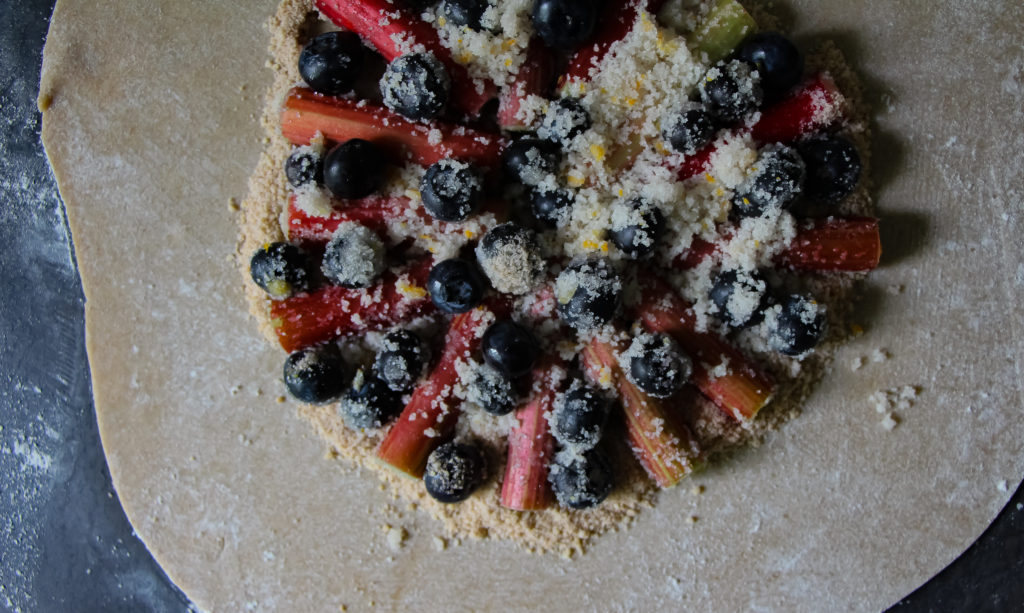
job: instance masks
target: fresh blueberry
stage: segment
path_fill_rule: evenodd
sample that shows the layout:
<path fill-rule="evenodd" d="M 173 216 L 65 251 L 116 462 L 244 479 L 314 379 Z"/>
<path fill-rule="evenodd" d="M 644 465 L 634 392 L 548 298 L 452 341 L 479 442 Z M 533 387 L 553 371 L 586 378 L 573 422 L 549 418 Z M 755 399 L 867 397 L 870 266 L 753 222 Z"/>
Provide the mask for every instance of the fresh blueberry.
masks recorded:
<path fill-rule="evenodd" d="M 781 145 L 771 145 L 762 150 L 752 172 L 737 189 L 732 201 L 731 216 L 735 219 L 758 217 L 765 215 L 770 209 L 789 209 L 802 190 L 806 173 L 804 162 L 794 149 Z"/>
<path fill-rule="evenodd" d="M 481 28 L 481 19 L 484 13 L 491 4 L 486 0 L 443 0 L 441 7 L 442 12 L 449 22 L 455 25 L 462 26 L 466 26 L 473 30 L 479 31 Z"/>
<path fill-rule="evenodd" d="M 807 140 L 798 145 L 798 150 L 807 167 L 806 192 L 812 198 L 829 203 L 836 203 L 854 191 L 859 180 L 862 168 L 860 157 L 856 148 L 850 141 L 838 136 L 826 136 Z"/>
<path fill-rule="evenodd" d="M 614 478 L 608 458 L 598 447 L 582 454 L 563 457 L 561 453 L 552 465 L 549 475 L 549 481 L 559 503 L 571 509 L 586 509 L 598 505 L 607 497 L 614 487 Z"/>
<path fill-rule="evenodd" d="M 426 490 L 433 498 L 444 503 L 456 503 L 467 499 L 483 482 L 486 476 L 486 462 L 483 454 L 479 448 L 471 445 L 449 442 L 437 447 L 428 457 L 423 479 Z"/>
<path fill-rule="evenodd" d="M 482 408 L 486 412 L 495 415 L 505 415 L 513 411 L 516 406 L 516 395 L 513 383 L 502 373 L 488 364 L 484 363 L 477 368 L 467 384 L 466 399 Z"/>
<path fill-rule="evenodd" d="M 623 356 L 628 362 L 627 378 L 644 392 L 656 398 L 668 398 L 679 390 L 689 378 L 692 372 L 692 363 L 690 359 L 669 336 L 662 334 L 645 333 L 634 338 L 632 343 Z"/>
<path fill-rule="evenodd" d="M 378 235 L 368 228 L 354 222 L 347 222 L 339 225 L 326 246 L 321 268 L 325 277 L 336 284 L 349 288 L 363 288 L 371 286 L 385 269 L 385 247 Z"/>
<path fill-rule="evenodd" d="M 540 353 L 540 349 L 532 333 L 524 327 L 510 320 L 499 320 L 489 327 L 482 338 L 481 349 L 485 361 L 507 377 L 514 378 L 524 375 L 532 369 Z"/>
<path fill-rule="evenodd" d="M 280 300 L 309 289 L 311 276 L 308 255 L 300 248 L 285 242 L 275 242 L 263 246 L 254 253 L 250 261 L 250 272 L 252 280 L 273 299 Z"/>
<path fill-rule="evenodd" d="M 556 280 L 555 291 L 558 312 L 563 321 L 577 330 L 591 330 L 609 323 L 619 312 L 623 287 L 621 279 L 610 263 L 604 259 L 589 259 L 573 263 L 560 273 Z"/>
<path fill-rule="evenodd" d="M 418 336 L 409 330 L 403 329 L 398 329 L 389 333 L 384 337 L 381 351 L 377 353 L 372 368 L 374 376 L 381 380 L 393 391 L 402 393 L 411 391 L 424 370 L 425 362 L 424 348 Z"/>
<path fill-rule="evenodd" d="M 517 295 L 525 294 L 535 287 L 542 279 L 545 269 L 545 265 L 536 236 L 532 231 L 511 221 L 491 228 L 481 240 L 476 249 L 477 259 L 484 273 L 497 291 Z"/>
<path fill-rule="evenodd" d="M 751 66 L 742 61 L 735 60 L 727 62 L 720 62 L 709 70 L 699 84 L 700 96 L 707 110 L 721 123 L 730 123 L 738 121 L 758 108 L 762 102 L 763 96 L 758 76 Z"/>
<path fill-rule="evenodd" d="M 594 448 L 601 439 L 609 411 L 609 402 L 596 391 L 577 380 L 564 395 L 561 403 L 556 405 L 551 417 L 552 432 L 557 441 L 563 445 L 572 447 L 580 451 Z"/>
<path fill-rule="evenodd" d="M 668 118 L 663 133 L 665 140 L 669 142 L 673 149 L 686 155 L 693 155 L 710 143 L 716 134 L 717 127 L 712 116 L 700 105 L 692 104 L 678 113 Z"/>
<path fill-rule="evenodd" d="M 530 201 L 532 213 L 543 225 L 553 228 L 563 226 L 568 221 L 575 198 L 572 193 L 564 189 L 548 190 L 539 189 L 531 192 Z"/>
<path fill-rule="evenodd" d="M 638 197 L 628 201 L 622 201 L 613 206 L 612 213 L 612 225 L 610 235 L 612 241 L 629 259 L 640 259 L 652 253 L 656 245 L 657 240 L 663 230 L 665 222 L 664 216 L 660 209 L 642 198 Z"/>
<path fill-rule="evenodd" d="M 450 96 L 451 82 L 443 64 L 433 55 L 428 53 L 414 53 L 398 57 L 390 63 L 379 83 L 385 106 L 410 119 L 417 120 L 431 119 L 438 116 L 445 110 Z"/>
<path fill-rule="evenodd" d="M 535 30 L 548 46 L 561 50 L 572 50 L 590 38 L 596 26 L 599 15 L 600 3 L 593 0 L 535 0 L 532 11 L 532 19 Z"/>
<path fill-rule="evenodd" d="M 383 151 L 373 143 L 360 139 L 351 139 L 333 148 L 327 155 L 324 161 L 324 184 L 337 197 L 343 199 L 359 199 L 371 195 L 381 187 L 385 179 L 387 160 Z"/>
<path fill-rule="evenodd" d="M 740 328 L 758 324 L 763 320 L 765 311 L 771 304 L 767 281 L 758 271 L 747 271 L 727 270 L 722 272 L 716 277 L 709 296 L 716 308 L 719 318 L 730 327 Z"/>
<path fill-rule="evenodd" d="M 362 44 L 358 36 L 351 32 L 328 32 L 318 36 L 303 48 L 299 58 L 299 73 L 310 88 L 319 93 L 335 96 L 350 92 L 359 74 L 364 54 Z"/>
<path fill-rule="evenodd" d="M 561 162 L 562 153 L 557 144 L 550 141 L 530 138 L 524 138 L 518 140 L 507 147 L 503 153 L 503 165 L 508 175 L 520 183 L 529 186 L 536 186 L 555 175 Z"/>
<path fill-rule="evenodd" d="M 826 318 L 825 307 L 808 296 L 796 294 L 782 299 L 779 304 L 768 311 L 775 317 L 766 317 L 771 344 L 777 351 L 790 356 L 799 356 L 816 347 L 823 338 L 826 330 Z"/>
<path fill-rule="evenodd" d="M 538 132 L 539 136 L 548 140 L 563 143 L 569 143 L 576 137 L 590 129 L 592 122 L 590 114 L 577 99 L 565 98 L 551 103 Z"/>
<path fill-rule="evenodd" d="M 483 173 L 479 168 L 472 164 L 448 158 L 431 165 L 421 179 L 420 190 L 424 207 L 434 218 L 448 222 L 465 221 L 478 206 L 483 192 Z"/>
<path fill-rule="evenodd" d="M 339 413 L 348 427 L 358 430 L 376 429 L 382 427 L 401 412 L 402 407 L 400 398 L 384 381 L 372 376 L 366 376 L 360 370 L 356 375 L 351 386 L 342 399 L 339 405 Z"/>
<path fill-rule="evenodd" d="M 346 369 L 338 347 L 332 343 L 304 349 L 290 354 L 285 362 L 283 369 L 283 376 L 286 387 L 291 395 L 300 401 L 313 404 L 324 404 L 332 401 L 342 394 L 346 386 Z"/>
<path fill-rule="evenodd" d="M 407 8 L 416 12 L 417 16 L 430 7 L 436 4 L 436 0 L 401 0 L 401 4 Z"/>
<path fill-rule="evenodd" d="M 323 157 L 308 147 L 301 147 L 292 152 L 285 164 L 285 173 L 290 185 L 296 189 L 311 185 L 318 185 L 323 183 Z"/>
<path fill-rule="evenodd" d="M 467 312 L 479 305 L 483 298 L 485 290 L 485 281 L 474 263 L 461 259 L 449 259 L 436 264 L 432 269 L 428 278 L 427 289 L 432 300 L 438 309 L 446 313 L 455 314 Z"/>
<path fill-rule="evenodd" d="M 780 99 L 800 82 L 804 68 L 804 59 L 797 47 L 787 38 L 776 32 L 759 32 L 748 37 L 741 45 L 737 52 L 737 57 L 751 65 L 757 69 L 766 101 L 775 101 Z"/>

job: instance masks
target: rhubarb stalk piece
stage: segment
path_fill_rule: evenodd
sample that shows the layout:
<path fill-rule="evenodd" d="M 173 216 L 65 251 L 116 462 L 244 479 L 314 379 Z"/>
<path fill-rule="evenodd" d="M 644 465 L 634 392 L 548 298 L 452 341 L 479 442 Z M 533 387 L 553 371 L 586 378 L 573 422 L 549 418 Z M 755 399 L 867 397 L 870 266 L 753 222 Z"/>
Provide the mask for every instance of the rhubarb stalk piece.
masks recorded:
<path fill-rule="evenodd" d="M 741 353 L 714 333 L 697 331 L 696 318 L 690 305 L 678 295 L 672 287 L 659 279 L 650 279 L 645 284 L 636 314 L 648 330 L 671 335 L 694 361 L 693 381 L 700 391 L 728 415 L 741 422 L 749 421 L 770 401 L 774 388 L 772 381 Z"/>
<path fill-rule="evenodd" d="M 431 265 L 428 260 L 415 264 L 406 272 L 400 275 L 390 272 L 385 273 L 377 285 L 368 289 L 350 289 L 337 286 L 328 286 L 311 293 L 298 295 L 284 300 L 271 302 L 272 324 L 282 347 L 289 353 L 340 337 L 370 331 L 385 329 L 433 311 L 434 307 L 425 288 Z"/>
<path fill-rule="evenodd" d="M 367 41 L 389 62 L 410 52 L 413 48 L 421 46 L 436 57 L 444 65 L 452 83 L 451 103 L 463 113 L 473 117 L 478 115 L 482 107 L 496 95 L 497 89 L 495 83 L 485 80 L 480 82 L 480 86 L 471 78 L 467 70 L 453 59 L 449 50 L 443 46 L 434 27 L 391 0 L 315 0 L 316 7 L 335 24 L 358 34 Z"/>
<path fill-rule="evenodd" d="M 700 448 L 691 431 L 674 412 L 669 410 L 657 399 L 651 397 L 641 391 L 625 377 L 616 355 L 621 348 L 595 337 L 583 351 L 583 365 L 589 377 L 599 384 L 610 378 L 619 394 L 625 417 L 628 441 L 635 455 L 646 471 L 661 488 L 672 487 L 703 464 Z"/>
<path fill-rule="evenodd" d="M 555 64 L 553 60 L 553 52 L 538 38 L 534 36 L 529 43 L 524 60 L 511 84 L 502 90 L 497 116 L 498 122 L 504 129 L 518 131 L 530 128 L 518 115 L 523 102 L 531 95 L 546 97 L 555 73 Z"/>
<path fill-rule="evenodd" d="M 501 495 L 501 504 L 508 508 L 523 511 L 545 509 L 552 503 L 553 496 L 548 479 L 549 468 L 554 454 L 555 442 L 546 417 L 553 409 L 558 390 L 565 376 L 564 362 L 556 356 L 547 356 L 532 372 L 532 398 L 515 413 L 517 424 L 509 434 L 507 460 Z"/>
<path fill-rule="evenodd" d="M 440 122 L 428 123 L 413 122 L 385 108 L 362 101 L 325 96 L 304 88 L 296 88 L 290 91 L 283 105 L 280 118 L 283 136 L 295 145 L 307 145 L 319 133 L 332 142 L 343 142 L 356 138 L 371 141 L 384 149 L 395 159 L 400 161 L 408 158 L 421 165 L 428 166 L 444 158 L 453 157 L 487 166 L 497 166 L 505 143 L 501 136 Z"/>
<path fill-rule="evenodd" d="M 377 452 L 378 458 L 391 467 L 417 478 L 422 477 L 428 455 L 452 433 L 461 413 L 454 389 L 459 379 L 457 364 L 476 354 L 487 326 L 498 317 L 507 316 L 509 307 L 505 301 L 491 299 L 476 309 L 456 316 L 452 319 L 440 359 L 427 379 L 416 388 L 411 399 L 382 442 Z"/>
<path fill-rule="evenodd" d="M 703 56 L 707 63 L 713 64 L 727 57 L 748 35 L 756 30 L 756 23 L 739 2 L 732 0 L 718 0 L 688 37 L 688 41 L 698 57 Z"/>

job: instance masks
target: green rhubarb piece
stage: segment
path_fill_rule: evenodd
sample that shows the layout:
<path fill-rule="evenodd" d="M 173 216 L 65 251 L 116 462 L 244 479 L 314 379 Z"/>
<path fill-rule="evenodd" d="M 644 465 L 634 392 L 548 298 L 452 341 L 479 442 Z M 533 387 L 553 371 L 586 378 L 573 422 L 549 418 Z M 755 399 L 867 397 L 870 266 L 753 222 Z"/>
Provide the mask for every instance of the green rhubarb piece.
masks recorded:
<path fill-rule="evenodd" d="M 708 13 L 689 36 L 689 43 L 697 55 L 704 55 L 708 63 L 714 63 L 725 58 L 751 33 L 756 29 L 756 23 L 743 6 L 734 0 L 718 0 Z"/>

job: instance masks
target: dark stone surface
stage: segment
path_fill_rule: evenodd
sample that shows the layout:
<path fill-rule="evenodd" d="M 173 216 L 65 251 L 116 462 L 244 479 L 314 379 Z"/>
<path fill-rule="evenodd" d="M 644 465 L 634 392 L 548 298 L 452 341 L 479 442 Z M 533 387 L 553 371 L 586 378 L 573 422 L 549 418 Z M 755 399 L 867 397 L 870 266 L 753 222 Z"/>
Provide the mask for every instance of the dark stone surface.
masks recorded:
<path fill-rule="evenodd" d="M 24 612 L 105 611 L 179 612 L 191 609 L 188 601 L 167 578 L 131 529 L 112 489 L 97 431 L 84 346 L 83 297 L 68 237 L 63 208 L 39 141 L 40 118 L 35 106 L 41 52 L 53 0 L 0 0 L 0 224 L 0 405 L 0 608 Z M 1024 611 L 1024 492 L 1019 490 L 994 524 L 960 559 L 891 610 L 897 613 L 953 611 Z"/>

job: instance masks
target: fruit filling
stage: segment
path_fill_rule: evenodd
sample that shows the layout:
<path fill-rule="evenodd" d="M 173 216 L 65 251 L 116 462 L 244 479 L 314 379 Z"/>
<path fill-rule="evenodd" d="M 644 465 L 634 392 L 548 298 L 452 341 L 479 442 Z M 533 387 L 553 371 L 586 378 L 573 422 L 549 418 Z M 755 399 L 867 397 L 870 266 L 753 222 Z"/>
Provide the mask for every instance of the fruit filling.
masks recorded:
<path fill-rule="evenodd" d="M 837 340 L 851 275 L 876 268 L 880 254 L 878 227 L 860 184 L 864 136 L 828 67 L 776 31 L 759 31 L 749 12 L 735 0 L 594 2 L 578 0 L 315 0 L 317 27 L 298 27 L 302 49 L 289 73 L 300 77 L 276 106 L 275 125 L 290 147 L 277 169 L 287 196 L 278 210 L 283 240 L 266 240 L 247 256 L 249 273 L 286 358 L 283 376 L 289 393 L 306 404 L 332 407 L 343 427 L 372 442 L 379 462 L 417 480 L 424 493 L 450 509 L 487 495 L 507 510 L 588 513 L 642 490 L 629 480 L 648 479 L 662 489 L 676 484 L 719 454 L 776 425 L 798 400 L 802 368 L 815 372 L 826 357 L 821 344 Z M 313 9 L 308 0 L 286 0 L 285 4 Z"/>

